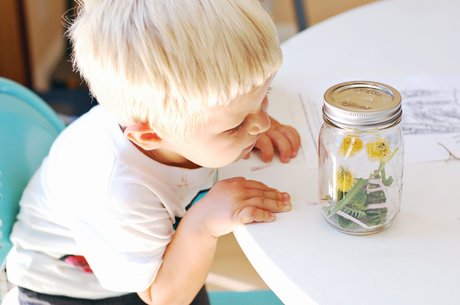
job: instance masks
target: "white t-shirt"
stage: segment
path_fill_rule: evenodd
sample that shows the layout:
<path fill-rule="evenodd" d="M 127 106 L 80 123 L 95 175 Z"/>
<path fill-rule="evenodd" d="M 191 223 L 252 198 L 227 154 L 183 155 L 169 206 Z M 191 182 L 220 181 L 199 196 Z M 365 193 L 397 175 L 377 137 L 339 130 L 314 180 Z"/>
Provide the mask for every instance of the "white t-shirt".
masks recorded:
<path fill-rule="evenodd" d="M 20 286 L 42 293 L 92 299 L 111 297 L 146 290 L 154 280 L 161 265 L 164 252 L 174 233 L 173 225 L 176 217 L 183 217 L 187 207 L 200 191 L 212 188 L 217 170 L 205 168 L 191 170 L 163 165 L 145 156 L 126 138 L 118 125 L 101 106 L 97 106 L 73 123 L 60 134 L 40 168 L 35 174 L 27 187 L 20 202 L 21 210 L 11 236 L 14 247 L 7 259 L 8 276 L 10 281 Z M 67 254 L 84 256 L 94 273 L 86 273 L 59 259 Z"/>

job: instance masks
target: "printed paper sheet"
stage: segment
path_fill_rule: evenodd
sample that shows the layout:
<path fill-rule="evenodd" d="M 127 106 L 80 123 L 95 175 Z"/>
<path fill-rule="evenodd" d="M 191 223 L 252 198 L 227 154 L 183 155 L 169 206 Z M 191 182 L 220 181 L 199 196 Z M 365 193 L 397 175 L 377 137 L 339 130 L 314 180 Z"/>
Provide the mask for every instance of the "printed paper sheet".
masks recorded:
<path fill-rule="evenodd" d="M 376 79 L 371 80 L 387 84 L 398 90 L 402 95 L 403 118 L 401 124 L 404 133 L 405 149 L 405 163 L 409 163 L 445 160 L 449 158 L 449 151 L 456 156 L 460 156 L 460 75 L 444 75 L 442 76 L 417 76 L 408 78 L 388 80 Z M 323 96 L 326 90 L 332 86 L 341 82 L 354 80 L 349 79 L 345 80 L 334 80 L 329 82 L 313 83 L 297 83 L 285 88 L 288 92 L 290 105 L 296 127 L 300 134 L 308 168 L 317 168 L 317 147 L 319 131 L 323 122 L 322 115 Z"/>

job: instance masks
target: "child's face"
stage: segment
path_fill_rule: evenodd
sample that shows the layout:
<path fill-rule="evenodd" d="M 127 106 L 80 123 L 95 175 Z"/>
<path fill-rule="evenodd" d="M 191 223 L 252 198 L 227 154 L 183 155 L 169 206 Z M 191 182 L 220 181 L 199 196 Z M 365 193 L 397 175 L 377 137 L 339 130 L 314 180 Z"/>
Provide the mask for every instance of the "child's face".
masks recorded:
<path fill-rule="evenodd" d="M 174 164 L 175 166 L 193 168 L 193 164 L 205 167 L 215 168 L 225 166 L 243 157 L 252 150 L 259 135 L 270 127 L 270 120 L 267 113 L 268 104 L 267 91 L 270 80 L 268 80 L 260 89 L 257 93 L 244 96 L 240 100 L 212 113 L 203 129 L 198 128 L 187 140 L 180 140 L 168 138 L 163 138 L 163 143 L 162 148 L 151 152 L 154 157 L 164 163 Z"/>

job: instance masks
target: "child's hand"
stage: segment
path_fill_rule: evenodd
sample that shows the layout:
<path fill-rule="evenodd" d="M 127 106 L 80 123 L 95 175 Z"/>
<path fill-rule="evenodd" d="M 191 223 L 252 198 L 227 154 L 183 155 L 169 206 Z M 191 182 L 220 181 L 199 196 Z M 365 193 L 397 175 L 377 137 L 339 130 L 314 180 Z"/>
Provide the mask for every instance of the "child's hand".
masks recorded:
<path fill-rule="evenodd" d="M 263 162 L 270 162 L 274 155 L 274 147 L 276 146 L 280 153 L 280 158 L 283 163 L 288 163 L 290 159 L 296 157 L 300 146 L 300 136 L 296 129 L 290 126 L 280 124 L 278 121 L 270 117 L 271 125 L 267 131 L 261 134 L 254 147 L 261 150 Z M 249 157 L 249 153 L 243 158 L 246 159 Z"/>
<path fill-rule="evenodd" d="M 246 178 L 238 177 L 221 181 L 215 184 L 208 193 L 208 194 L 199 201 L 187 212 L 188 216 L 192 213 L 201 219 L 197 222 L 203 224 L 209 233 L 215 237 L 221 236 L 231 232 L 242 225 L 254 222 L 272 222 L 277 217 L 272 213 L 285 212 L 291 209 L 290 197 L 287 193 L 283 193 L 271 188 L 260 182 L 244 179 Z"/>

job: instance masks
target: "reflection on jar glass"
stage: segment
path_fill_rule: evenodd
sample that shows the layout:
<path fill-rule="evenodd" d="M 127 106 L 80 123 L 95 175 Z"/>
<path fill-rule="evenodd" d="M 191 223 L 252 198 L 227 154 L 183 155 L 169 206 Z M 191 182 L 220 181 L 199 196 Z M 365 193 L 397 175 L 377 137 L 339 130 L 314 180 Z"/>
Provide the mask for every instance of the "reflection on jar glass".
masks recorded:
<path fill-rule="evenodd" d="M 322 214 L 329 225 L 338 231 L 354 235 L 366 235 L 380 232 L 389 226 L 400 210 L 403 176 L 403 135 L 399 123 L 402 115 L 400 94 L 393 87 L 373 82 L 347 82 L 332 87 L 325 94 L 323 113 L 324 122 L 319 135 L 319 189 Z"/>

